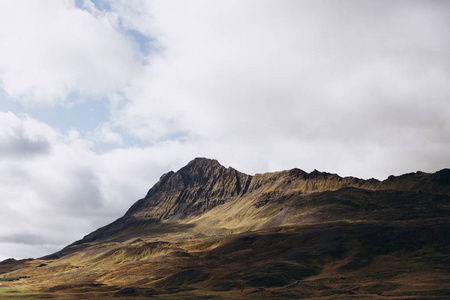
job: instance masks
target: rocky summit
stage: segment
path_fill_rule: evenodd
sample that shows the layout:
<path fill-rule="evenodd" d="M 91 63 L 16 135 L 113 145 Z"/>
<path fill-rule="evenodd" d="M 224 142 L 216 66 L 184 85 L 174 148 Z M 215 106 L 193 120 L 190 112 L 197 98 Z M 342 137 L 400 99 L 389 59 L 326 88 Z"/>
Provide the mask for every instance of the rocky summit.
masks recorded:
<path fill-rule="evenodd" d="M 444 299 L 450 297 L 450 261 L 448 253 L 450 237 L 450 170 L 446 169 L 433 173 L 419 172 L 390 177 L 383 181 L 373 179 L 367 180 L 316 171 L 309 173 L 296 169 L 251 176 L 221 165 L 218 161 L 204 158 L 197 158 L 176 172 L 171 171 L 161 176 L 160 180 L 118 220 L 89 234 L 58 252 L 39 259 L 17 261 L 12 259 L 0 263 L 0 298 L 61 298 L 65 299 L 120 298 L 146 299 L 153 298 L 286 299 L 296 298 L 317 299 Z"/>

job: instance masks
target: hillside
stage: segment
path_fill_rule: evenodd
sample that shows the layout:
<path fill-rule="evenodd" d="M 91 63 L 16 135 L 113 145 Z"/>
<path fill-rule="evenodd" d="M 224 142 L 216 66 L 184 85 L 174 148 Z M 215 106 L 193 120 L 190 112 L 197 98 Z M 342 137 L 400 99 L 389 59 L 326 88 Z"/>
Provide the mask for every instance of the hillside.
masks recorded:
<path fill-rule="evenodd" d="M 178 171 L 165 173 L 143 199 L 139 200 L 118 220 L 91 233 L 56 253 L 39 259 L 22 261 L 8 260 L 0 263 L 0 299 L 2 293 L 10 297 L 54 297 L 72 299 L 99 297 L 170 298 L 196 298 L 203 297 L 234 298 L 285 298 L 300 297 L 314 299 L 344 297 L 390 299 L 422 297 L 440 299 L 450 296 L 450 289 L 446 288 L 450 281 L 448 252 L 450 237 L 450 169 L 444 169 L 432 174 L 420 172 L 390 177 L 382 182 L 374 179 L 367 180 L 316 171 L 309 173 L 297 169 L 251 176 L 221 165 L 215 160 L 197 158 Z"/>

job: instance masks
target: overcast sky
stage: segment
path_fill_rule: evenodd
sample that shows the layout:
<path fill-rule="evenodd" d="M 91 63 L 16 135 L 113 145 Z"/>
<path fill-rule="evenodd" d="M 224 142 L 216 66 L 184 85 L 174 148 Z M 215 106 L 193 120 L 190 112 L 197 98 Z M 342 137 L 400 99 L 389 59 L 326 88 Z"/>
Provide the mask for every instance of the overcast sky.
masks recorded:
<path fill-rule="evenodd" d="M 0 0 L 0 259 L 38 257 L 55 251 L 119 217 L 167 171 L 177 170 L 195 157 L 205 156 L 249 174 L 296 168 L 309 172 L 315 169 L 350 176 L 384 179 L 388 176 L 417 171 L 434 172 L 450 165 L 450 1 L 341 0 L 203 1 L 115 1 L 63 0 L 15 1 Z"/>

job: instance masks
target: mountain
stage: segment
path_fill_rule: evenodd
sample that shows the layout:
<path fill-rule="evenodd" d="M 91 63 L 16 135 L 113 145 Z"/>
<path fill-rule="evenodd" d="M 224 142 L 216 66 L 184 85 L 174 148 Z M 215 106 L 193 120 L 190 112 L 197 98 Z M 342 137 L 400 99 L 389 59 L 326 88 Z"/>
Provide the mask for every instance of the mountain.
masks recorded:
<path fill-rule="evenodd" d="M 0 297 L 3 283 L 11 291 L 25 290 L 33 297 L 54 297 L 74 299 L 110 296 L 144 298 L 154 297 L 189 298 L 213 297 L 224 298 L 333 298 L 337 297 L 375 298 L 422 297 L 440 299 L 450 295 L 450 289 L 445 287 L 449 280 L 450 202 L 450 169 L 444 169 L 433 174 L 420 172 L 390 177 L 383 181 L 372 179 L 367 180 L 316 171 L 309 173 L 297 169 L 251 176 L 221 165 L 216 160 L 197 158 L 176 172 L 171 171 L 161 176 L 160 180 L 118 220 L 91 233 L 56 253 L 36 260 L 18 261 L 10 260 L 0 263 Z M 10 296 L 24 297 L 23 293 L 8 292 Z"/>

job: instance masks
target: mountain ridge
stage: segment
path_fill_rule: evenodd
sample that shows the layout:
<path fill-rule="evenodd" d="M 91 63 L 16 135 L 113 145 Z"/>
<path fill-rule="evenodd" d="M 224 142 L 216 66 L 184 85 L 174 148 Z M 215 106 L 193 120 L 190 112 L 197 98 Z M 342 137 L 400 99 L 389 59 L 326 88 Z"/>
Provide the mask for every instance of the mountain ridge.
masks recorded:
<path fill-rule="evenodd" d="M 450 279 L 448 250 L 450 246 L 450 169 L 443 169 L 434 173 L 418 172 L 389 177 L 383 181 L 340 176 L 315 170 L 310 173 L 297 169 L 262 174 L 248 175 L 209 159 L 197 158 L 177 171 L 164 173 L 158 182 L 119 219 L 96 230 L 54 254 L 38 259 L 16 261 L 12 259 L 0 262 L 0 298 L 16 299 L 31 298 L 83 299 L 102 298 L 173 298 L 190 299 L 209 298 L 232 299 L 289 299 L 294 298 L 317 299 L 343 298 L 386 299 L 413 298 L 442 299 L 450 294 L 450 289 L 445 288 Z"/>
<path fill-rule="evenodd" d="M 116 232 L 122 232 L 131 227 L 136 229 L 136 236 L 153 230 L 146 225 L 153 224 L 179 223 L 197 227 L 199 232 L 222 232 L 228 230 L 235 232 L 268 228 L 272 223 L 276 226 L 294 224 L 301 219 L 300 214 L 308 223 L 318 218 L 314 208 L 307 210 L 299 202 L 308 200 L 307 195 L 315 194 L 316 198 L 327 192 L 336 193 L 343 188 L 353 188 L 380 193 L 390 190 L 450 195 L 448 180 L 449 168 L 431 174 L 422 172 L 409 173 L 399 176 L 391 176 L 383 181 L 372 179 L 365 180 L 354 177 L 340 177 L 339 175 L 315 170 L 309 173 L 297 168 L 283 171 L 251 175 L 244 174 L 231 167 L 226 168 L 216 160 L 204 158 L 196 158 L 176 172 L 171 171 L 162 175 L 160 179 L 148 192 L 146 196 L 133 204 L 125 215 L 112 223 L 93 232 L 73 244 L 78 245 L 104 239 L 113 239 Z M 277 212 L 280 205 L 285 205 L 283 214 Z M 120 239 L 132 238 L 133 233 L 123 235 Z M 274 219 L 285 219 L 280 223 Z"/>

